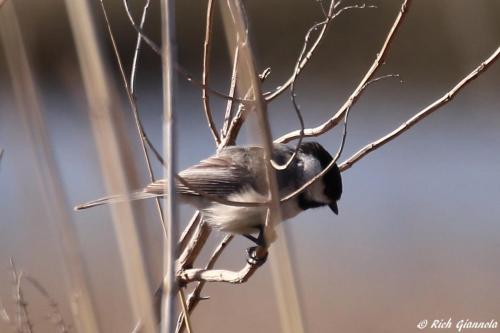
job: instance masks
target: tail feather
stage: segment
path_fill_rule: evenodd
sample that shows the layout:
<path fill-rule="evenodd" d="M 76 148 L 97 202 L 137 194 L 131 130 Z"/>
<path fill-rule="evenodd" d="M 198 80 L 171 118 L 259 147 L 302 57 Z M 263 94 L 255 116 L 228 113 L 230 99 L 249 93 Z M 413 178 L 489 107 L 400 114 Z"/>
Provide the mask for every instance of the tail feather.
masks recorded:
<path fill-rule="evenodd" d="M 155 198 L 165 196 L 162 194 L 157 194 L 140 191 L 138 192 L 134 192 L 129 194 L 119 195 L 114 195 L 105 197 L 88 202 L 74 207 L 74 211 L 82 210 L 90 208 L 97 206 L 108 204 L 113 204 L 122 202 L 139 200 L 151 198 Z"/>

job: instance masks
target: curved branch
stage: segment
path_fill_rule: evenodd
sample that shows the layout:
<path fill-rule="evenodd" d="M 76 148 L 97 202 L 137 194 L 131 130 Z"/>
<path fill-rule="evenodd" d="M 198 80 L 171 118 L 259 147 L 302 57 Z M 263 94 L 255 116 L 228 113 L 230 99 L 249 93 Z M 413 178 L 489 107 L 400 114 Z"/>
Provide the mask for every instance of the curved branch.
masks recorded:
<path fill-rule="evenodd" d="M 213 282 L 222 282 L 236 284 L 245 283 L 263 263 L 263 261 L 256 261 L 256 263 L 248 263 L 239 271 L 220 270 L 210 269 L 189 269 L 182 272 L 177 276 L 182 283 L 187 283 L 196 281 Z M 264 258 L 267 254 L 267 250 L 263 247 L 258 247 L 256 251 L 257 258 Z"/>
<path fill-rule="evenodd" d="M 306 47 L 308 38 L 311 33 L 321 27 L 321 30 L 315 40 L 313 44 L 305 56 L 300 61 L 298 68 L 297 76 L 307 64 L 312 57 L 315 51 L 322 41 L 325 34 L 331 22 L 342 13 L 347 10 L 353 9 L 376 8 L 376 6 L 366 6 L 365 4 L 359 5 L 347 6 L 338 10 L 335 14 L 334 9 L 341 3 L 339 2 L 331 1 L 329 6 L 328 13 L 325 13 L 325 20 L 321 22 L 315 24 L 310 28 L 306 34 L 305 40 L 304 47 Z M 295 74 L 293 74 L 286 82 L 279 86 L 273 91 L 264 93 L 265 99 L 268 103 L 283 93 L 291 85 L 294 80 Z"/>
<path fill-rule="evenodd" d="M 326 132 L 336 126 L 341 120 L 347 111 L 359 98 L 364 91 L 368 83 L 373 77 L 375 73 L 384 61 L 388 53 L 389 48 L 393 41 L 395 36 L 408 12 L 411 0 L 405 0 L 400 9 L 398 15 L 391 28 L 380 50 L 377 54 L 376 58 L 367 72 L 354 91 L 343 105 L 334 116 L 319 126 L 313 128 L 305 129 L 303 136 L 306 137 L 316 137 Z M 298 138 L 302 135 L 299 130 L 295 130 L 278 138 L 275 142 L 286 143 Z"/>
<path fill-rule="evenodd" d="M 188 297 L 187 304 L 187 311 L 189 315 L 199 303 L 202 300 L 207 299 L 201 296 L 201 292 L 204 287 L 206 283 L 205 281 L 200 281 L 193 291 L 192 291 Z M 207 264 L 205 268 L 208 270 L 213 268 L 216 262 L 222 253 L 229 244 L 235 236 L 231 234 L 227 234 L 214 251 Z M 176 332 L 181 332 L 185 324 L 184 321 L 184 314 L 180 312 L 178 319 L 177 327 Z"/>
<path fill-rule="evenodd" d="M 355 163 L 371 152 L 379 148 L 385 144 L 391 141 L 412 127 L 420 121 L 452 100 L 460 90 L 464 88 L 468 84 L 475 79 L 496 61 L 500 56 L 500 47 L 498 47 L 495 52 L 458 83 L 451 90 L 402 124 L 395 130 L 381 138 L 367 145 L 360 150 L 340 165 L 339 168 L 342 172 L 348 169 Z"/>
<path fill-rule="evenodd" d="M 244 100 L 232 97 L 213 89 L 196 79 L 186 70 L 179 64 L 175 62 L 174 69 L 183 76 L 187 81 L 207 90 L 216 96 L 229 100 L 235 101 L 240 103 L 253 102 L 249 100 Z M 131 14 L 128 5 L 128 0 L 122 0 L 129 19 L 133 27 L 140 36 L 146 43 L 157 55 L 161 56 L 161 51 L 160 47 L 145 34 L 141 27 L 138 26 Z"/>
<path fill-rule="evenodd" d="M 207 93 L 207 88 L 209 80 L 210 68 L 210 55 L 212 36 L 212 28 L 214 5 L 213 7 L 214 0 L 208 0 L 206 17 L 205 38 L 203 52 L 203 64 L 202 85 L 203 83 L 202 92 L 202 98 L 205 116 L 207 120 L 209 128 L 215 141 L 216 145 L 220 145 L 220 138 L 217 131 L 212 115 L 210 107 L 209 95 Z"/>
<path fill-rule="evenodd" d="M 138 33 L 136 41 L 136 45 L 133 57 L 131 73 L 130 78 L 130 89 L 132 94 L 136 93 L 135 92 L 135 79 L 137 67 L 137 64 L 141 47 L 142 41 L 142 39 L 141 34 Z M 140 26 L 141 30 L 142 29 L 145 23 L 146 18 L 148 10 L 150 4 L 150 0 L 146 0 L 143 9 L 141 17 Z M 127 5 L 126 8 L 128 8 Z"/>
<path fill-rule="evenodd" d="M 156 181 L 146 144 L 155 151 L 156 150 L 147 138 L 138 109 L 136 101 L 127 79 L 124 68 L 112 30 L 106 8 L 102 0 L 100 2 L 100 3 L 109 36 L 111 41 L 114 54 L 117 61 L 120 73 L 127 96 L 134 118 L 136 126 L 140 139 L 141 147 L 147 167 L 149 179 L 152 182 Z M 164 214 L 160 203 L 159 198 L 155 198 L 156 208 L 159 215 L 165 239 L 167 238 L 167 233 Z M 148 3 L 147 2 L 144 11 L 143 18 L 145 18 Z M 138 51 L 140 45 L 136 46 Z M 124 0 L 125 4 L 128 0 Z"/>

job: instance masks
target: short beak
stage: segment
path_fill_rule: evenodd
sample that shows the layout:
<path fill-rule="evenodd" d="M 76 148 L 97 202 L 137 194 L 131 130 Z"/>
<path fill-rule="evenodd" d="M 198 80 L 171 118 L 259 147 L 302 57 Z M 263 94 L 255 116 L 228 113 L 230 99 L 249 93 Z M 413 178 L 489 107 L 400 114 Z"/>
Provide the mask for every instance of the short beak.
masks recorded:
<path fill-rule="evenodd" d="M 336 202 L 332 202 L 334 203 L 329 204 L 330 209 L 337 215 L 338 215 L 338 207 Z"/>

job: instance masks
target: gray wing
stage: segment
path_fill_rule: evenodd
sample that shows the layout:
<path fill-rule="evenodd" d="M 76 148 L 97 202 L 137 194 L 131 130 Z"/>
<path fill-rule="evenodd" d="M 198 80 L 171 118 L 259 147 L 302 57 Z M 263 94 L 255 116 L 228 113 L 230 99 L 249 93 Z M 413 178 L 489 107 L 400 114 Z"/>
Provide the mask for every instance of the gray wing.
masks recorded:
<path fill-rule="evenodd" d="M 176 189 L 179 194 L 196 195 L 200 195 L 196 190 L 212 195 L 226 197 L 232 194 L 242 191 L 245 186 L 250 186 L 255 187 L 255 179 L 252 177 L 246 164 L 235 160 L 242 155 L 237 155 L 225 153 L 213 156 L 179 173 L 179 175 L 191 186 L 187 187 L 176 180 Z M 164 193 L 165 180 L 160 180 L 147 186 L 143 192 L 158 194 Z"/>

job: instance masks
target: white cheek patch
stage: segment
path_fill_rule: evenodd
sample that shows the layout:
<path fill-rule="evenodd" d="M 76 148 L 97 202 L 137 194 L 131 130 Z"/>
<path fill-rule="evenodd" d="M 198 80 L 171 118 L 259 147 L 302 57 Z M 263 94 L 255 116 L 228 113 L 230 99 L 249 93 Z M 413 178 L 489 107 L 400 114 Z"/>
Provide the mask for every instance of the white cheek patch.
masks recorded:
<path fill-rule="evenodd" d="M 311 185 L 307 191 L 307 195 L 314 201 L 322 203 L 328 204 L 332 201 L 324 194 L 325 188 L 324 183 L 323 183 L 320 178 L 319 180 L 315 182 Z"/>
<path fill-rule="evenodd" d="M 324 194 L 325 188 L 324 184 L 321 179 L 319 179 L 309 186 L 309 187 L 306 191 L 308 198 L 314 201 L 327 204 L 332 201 Z M 307 156 L 303 156 L 304 166 L 304 182 L 306 182 L 313 178 L 322 171 L 321 165 L 318 160 Z"/>

